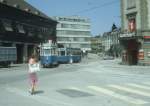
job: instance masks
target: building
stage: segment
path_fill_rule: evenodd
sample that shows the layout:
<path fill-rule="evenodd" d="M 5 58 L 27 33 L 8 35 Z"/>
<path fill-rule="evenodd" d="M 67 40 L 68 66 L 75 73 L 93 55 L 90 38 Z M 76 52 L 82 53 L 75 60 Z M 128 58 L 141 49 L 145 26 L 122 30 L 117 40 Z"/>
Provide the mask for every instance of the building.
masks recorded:
<path fill-rule="evenodd" d="M 71 16 L 69 17 L 54 17 L 55 20 L 58 21 L 57 28 L 57 42 L 60 47 L 79 48 L 84 52 L 91 50 L 91 46 L 90 46 L 91 44 L 90 39 L 91 37 L 90 20 L 86 18 L 82 18 L 77 16 Z"/>
<path fill-rule="evenodd" d="M 120 41 L 123 47 L 123 63 L 132 65 L 141 64 L 143 65 L 150 64 L 150 0 L 121 0 L 121 28 Z"/>
<path fill-rule="evenodd" d="M 17 49 L 17 63 L 27 62 L 28 58 L 31 54 L 37 50 L 37 46 L 41 43 L 47 41 L 45 40 L 52 39 L 55 43 L 56 39 L 56 26 L 57 22 L 48 17 L 44 14 L 38 10 L 33 7 L 23 0 L 0 0 L 0 46 L 15 46 Z"/>
<path fill-rule="evenodd" d="M 121 55 L 120 53 L 121 51 L 120 52 L 121 49 L 119 39 L 120 31 L 121 30 L 117 28 L 109 32 L 105 32 L 102 37 L 103 41 L 102 39 L 102 45 L 104 48 L 104 54 L 109 55 L 111 55 L 117 57 Z"/>
<path fill-rule="evenodd" d="M 94 53 L 101 53 L 103 51 L 102 42 L 102 36 L 98 35 L 99 36 L 91 37 L 91 52 Z"/>

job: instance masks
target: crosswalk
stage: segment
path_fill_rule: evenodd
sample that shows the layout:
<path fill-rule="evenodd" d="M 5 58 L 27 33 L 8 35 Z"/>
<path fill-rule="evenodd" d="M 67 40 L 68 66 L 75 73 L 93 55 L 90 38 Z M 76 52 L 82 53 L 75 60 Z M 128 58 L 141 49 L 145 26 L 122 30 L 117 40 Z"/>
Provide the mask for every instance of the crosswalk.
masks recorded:
<path fill-rule="evenodd" d="M 107 97 L 107 96 L 113 98 L 117 101 L 119 101 L 118 100 L 128 104 L 131 104 L 131 106 L 150 106 L 150 82 L 145 82 L 141 83 L 129 83 L 115 84 L 97 85 L 78 86 L 74 86 L 62 88 L 63 89 L 71 89 L 69 90 L 73 92 L 75 89 L 75 91 L 79 91 L 85 93 L 86 93 L 97 96 L 97 98 L 99 98 L 104 95 Z M 52 99 L 54 100 L 50 102 L 49 101 L 49 97 L 43 95 L 37 95 L 33 97 L 26 94 L 26 92 L 20 89 L 11 87 L 7 86 L 9 87 L 6 87 L 6 90 L 12 93 L 26 97 L 40 102 L 41 103 L 51 104 L 53 102 L 54 104 L 59 103 L 59 104 L 67 106 L 71 106 L 71 104 L 66 104 L 68 103 L 62 102 L 60 103 L 60 101 Z"/>
<path fill-rule="evenodd" d="M 83 87 L 69 87 L 69 89 L 75 90 L 83 92 L 86 92 L 92 94 L 92 93 L 97 96 L 102 95 L 100 94 L 104 94 L 104 95 L 112 97 L 118 100 L 122 100 L 121 101 L 135 105 L 139 105 L 142 106 L 140 105 L 150 104 L 150 82 L 146 82 L 142 83 L 138 83 L 140 84 L 134 83 L 118 84 L 109 84 L 104 86 L 96 85 L 91 85 Z"/>

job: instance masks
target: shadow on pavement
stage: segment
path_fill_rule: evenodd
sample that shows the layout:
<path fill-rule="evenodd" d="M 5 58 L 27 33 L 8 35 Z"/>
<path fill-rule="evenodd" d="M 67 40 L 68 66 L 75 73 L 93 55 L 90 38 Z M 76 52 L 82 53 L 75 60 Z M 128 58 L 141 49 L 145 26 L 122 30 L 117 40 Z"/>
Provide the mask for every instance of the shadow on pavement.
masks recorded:
<path fill-rule="evenodd" d="M 42 90 L 36 90 L 38 91 L 34 91 L 34 95 L 39 94 L 41 94 L 45 92 Z"/>

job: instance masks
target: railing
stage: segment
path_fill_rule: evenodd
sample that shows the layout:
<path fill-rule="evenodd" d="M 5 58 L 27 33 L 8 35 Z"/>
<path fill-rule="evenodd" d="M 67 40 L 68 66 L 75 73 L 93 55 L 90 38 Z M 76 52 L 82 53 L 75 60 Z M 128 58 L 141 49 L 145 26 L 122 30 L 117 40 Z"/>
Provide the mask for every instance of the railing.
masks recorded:
<path fill-rule="evenodd" d="M 120 38 L 131 37 L 142 36 L 142 32 L 144 31 L 140 30 L 137 30 L 133 32 L 131 32 L 124 30 L 125 31 L 121 31 L 119 36 Z"/>

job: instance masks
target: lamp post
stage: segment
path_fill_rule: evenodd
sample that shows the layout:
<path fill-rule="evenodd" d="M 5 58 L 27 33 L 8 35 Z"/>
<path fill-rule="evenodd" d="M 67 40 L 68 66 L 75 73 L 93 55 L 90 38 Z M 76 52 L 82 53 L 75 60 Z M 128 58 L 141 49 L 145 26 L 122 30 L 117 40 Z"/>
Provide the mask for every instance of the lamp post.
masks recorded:
<path fill-rule="evenodd" d="M 69 40 L 69 61 L 72 65 L 73 60 L 72 60 L 71 47 L 71 40 Z"/>

